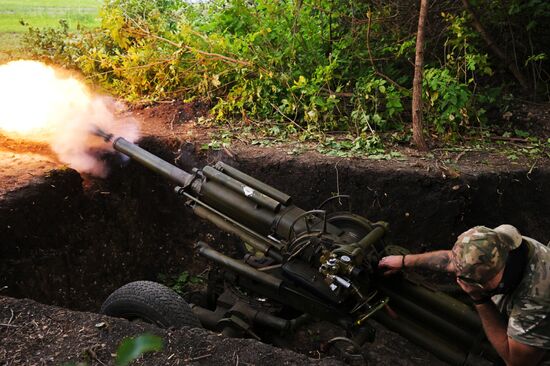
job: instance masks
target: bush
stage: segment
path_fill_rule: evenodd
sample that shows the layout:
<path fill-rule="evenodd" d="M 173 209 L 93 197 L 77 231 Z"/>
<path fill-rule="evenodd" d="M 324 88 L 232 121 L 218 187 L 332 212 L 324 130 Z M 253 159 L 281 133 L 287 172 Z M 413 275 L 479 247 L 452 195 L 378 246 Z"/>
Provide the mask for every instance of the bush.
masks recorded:
<path fill-rule="evenodd" d="M 311 0 L 289 1 L 261 0 L 215 0 L 207 2 L 190 3 L 173 0 L 108 0 L 103 7 L 101 29 L 70 31 L 65 23 L 57 30 L 31 29 L 26 41 L 37 56 L 79 69 L 113 93 L 134 101 L 152 101 L 177 98 L 188 99 L 198 97 L 210 99 L 214 105 L 213 113 L 217 120 L 245 125 L 277 124 L 279 131 L 320 136 L 329 131 L 346 131 L 352 140 L 390 130 L 404 130 L 410 120 L 410 104 L 417 12 L 411 10 L 410 3 L 403 0 L 364 2 L 345 0 Z M 452 2 L 443 1 L 435 4 L 430 15 L 434 25 L 430 32 L 424 81 L 428 127 L 439 134 L 459 132 L 483 121 L 482 103 L 487 100 L 487 88 L 494 85 L 491 61 L 478 34 L 469 25 L 471 20 Z M 542 76 L 546 54 L 535 47 L 526 62 L 530 66 L 535 65 Z M 500 6 L 496 2 L 480 1 L 489 5 L 499 15 L 506 11 L 521 14 L 528 10 L 524 5 L 516 4 L 519 8 Z M 537 2 L 536 9 L 547 11 L 543 3 Z M 534 27 L 546 16 L 540 15 Z"/>

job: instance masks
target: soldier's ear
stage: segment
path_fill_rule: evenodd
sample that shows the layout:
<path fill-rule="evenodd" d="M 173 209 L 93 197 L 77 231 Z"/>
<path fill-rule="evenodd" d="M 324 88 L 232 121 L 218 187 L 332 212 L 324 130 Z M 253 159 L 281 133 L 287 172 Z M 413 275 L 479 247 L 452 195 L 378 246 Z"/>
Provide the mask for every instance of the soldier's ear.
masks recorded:
<path fill-rule="evenodd" d="M 446 269 L 447 272 L 456 274 L 457 268 L 456 270 L 455 259 L 454 247 L 453 246 L 453 250 L 448 251 L 448 256 L 449 258 L 448 263 Z"/>

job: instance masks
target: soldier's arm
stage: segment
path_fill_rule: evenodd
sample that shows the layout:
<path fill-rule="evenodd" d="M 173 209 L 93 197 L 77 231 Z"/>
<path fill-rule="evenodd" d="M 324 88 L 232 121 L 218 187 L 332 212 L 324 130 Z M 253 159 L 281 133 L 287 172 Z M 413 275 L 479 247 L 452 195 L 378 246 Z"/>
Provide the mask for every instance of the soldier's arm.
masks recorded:
<path fill-rule="evenodd" d="M 439 251 L 435 251 L 418 254 L 409 254 L 405 256 L 395 255 L 384 257 L 379 261 L 379 267 L 387 272 L 385 273 L 391 273 L 403 269 L 403 267 L 408 268 L 419 268 L 447 272 L 454 272 L 454 266 L 451 260 L 451 250 L 441 250 Z"/>
<path fill-rule="evenodd" d="M 479 315 L 485 332 L 488 339 L 499 355 L 505 362 L 507 366 L 524 365 L 537 365 L 542 359 L 546 352 L 544 349 L 531 346 L 521 343 L 515 340 L 507 335 L 507 326 L 506 322 L 492 301 L 486 303 L 475 305 Z"/>

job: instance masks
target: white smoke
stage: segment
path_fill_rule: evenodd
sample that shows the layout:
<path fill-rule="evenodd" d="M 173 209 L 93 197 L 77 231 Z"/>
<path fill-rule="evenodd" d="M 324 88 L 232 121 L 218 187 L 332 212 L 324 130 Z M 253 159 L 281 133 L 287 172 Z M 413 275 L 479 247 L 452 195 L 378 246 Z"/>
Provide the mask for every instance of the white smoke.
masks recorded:
<path fill-rule="evenodd" d="M 74 77 L 41 63 L 33 61 L 16 61 L 0 66 L 0 132 L 13 138 L 48 143 L 62 162 L 79 171 L 105 177 L 107 173 L 106 167 L 97 157 L 93 150 L 104 149 L 112 150 L 111 144 L 92 134 L 95 126 L 115 135 L 123 137 L 132 142 L 136 140 L 139 134 L 137 121 L 130 117 L 122 118 L 117 116 L 122 106 L 111 98 L 93 95 L 84 84 Z"/>
<path fill-rule="evenodd" d="M 113 135 L 123 137 L 132 142 L 138 138 L 139 134 L 138 124 L 136 120 L 130 117 L 124 118 L 116 117 L 116 110 L 117 104 L 110 98 L 96 96 L 90 99 L 89 103 L 84 110 L 71 110 L 69 115 L 63 129 L 57 131 L 52 137 L 50 144 L 53 150 L 61 160 L 80 172 L 84 172 L 103 177 L 108 173 L 107 168 L 93 152 L 101 149 L 113 151 L 111 142 L 107 143 L 100 137 L 93 135 L 96 126 Z"/>

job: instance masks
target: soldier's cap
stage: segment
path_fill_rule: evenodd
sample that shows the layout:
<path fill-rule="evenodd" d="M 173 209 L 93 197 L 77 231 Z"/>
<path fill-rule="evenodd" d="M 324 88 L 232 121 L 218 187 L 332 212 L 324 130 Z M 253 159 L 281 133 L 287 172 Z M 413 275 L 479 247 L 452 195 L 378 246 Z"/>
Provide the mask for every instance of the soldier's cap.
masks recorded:
<path fill-rule="evenodd" d="M 481 225 L 470 229 L 460 235 L 453 247 L 451 256 L 456 269 L 456 274 L 481 284 L 485 283 L 491 279 L 500 271 L 504 268 L 508 255 L 509 251 L 515 249 L 521 245 L 522 237 L 516 228 L 511 225 L 505 224 L 492 229 Z"/>

